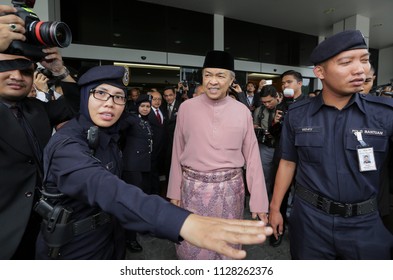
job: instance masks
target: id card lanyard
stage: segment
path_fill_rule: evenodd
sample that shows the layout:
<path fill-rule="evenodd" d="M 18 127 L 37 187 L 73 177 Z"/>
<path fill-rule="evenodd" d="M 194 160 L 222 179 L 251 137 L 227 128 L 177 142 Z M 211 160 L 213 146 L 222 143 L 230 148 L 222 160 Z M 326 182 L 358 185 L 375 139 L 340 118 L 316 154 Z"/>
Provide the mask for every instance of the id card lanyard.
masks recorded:
<path fill-rule="evenodd" d="M 373 171 L 377 170 L 376 168 L 376 164 L 374 154 L 373 147 L 369 146 L 363 139 L 361 131 L 357 131 L 353 133 L 356 137 L 359 144 L 357 147 L 357 151 L 359 166 L 359 171 L 362 172 L 369 171 Z"/>

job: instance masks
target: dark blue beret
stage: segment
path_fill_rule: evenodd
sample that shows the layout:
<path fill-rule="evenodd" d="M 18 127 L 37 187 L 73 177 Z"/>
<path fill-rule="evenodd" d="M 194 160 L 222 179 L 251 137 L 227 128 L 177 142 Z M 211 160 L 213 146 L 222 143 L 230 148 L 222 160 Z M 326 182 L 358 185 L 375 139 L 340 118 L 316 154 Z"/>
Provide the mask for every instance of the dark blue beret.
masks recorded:
<path fill-rule="evenodd" d="M 125 90 L 129 82 L 129 72 L 127 68 L 120 66 L 106 65 L 101 66 L 96 66 L 90 69 L 79 78 L 78 83 L 79 86 L 83 86 L 91 84 L 104 83 L 109 84 L 122 89 Z"/>
<path fill-rule="evenodd" d="M 227 53 L 228 52 L 214 50 L 209 52 L 208 52 L 206 56 L 204 61 L 203 68 L 215 68 L 226 69 L 232 71 L 234 71 L 234 59 L 231 54 Z"/>
<path fill-rule="evenodd" d="M 368 48 L 363 35 L 359 30 L 347 30 L 336 34 L 329 37 L 318 45 L 312 52 L 310 56 L 310 61 L 315 65 L 325 61 L 334 56 L 344 51 L 355 49 L 366 49 Z"/>

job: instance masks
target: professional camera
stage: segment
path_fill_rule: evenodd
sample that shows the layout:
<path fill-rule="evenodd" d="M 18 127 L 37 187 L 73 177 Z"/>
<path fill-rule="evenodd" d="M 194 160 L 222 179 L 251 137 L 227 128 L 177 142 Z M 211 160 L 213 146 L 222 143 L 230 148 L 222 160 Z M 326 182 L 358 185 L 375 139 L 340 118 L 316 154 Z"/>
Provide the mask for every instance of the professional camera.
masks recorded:
<path fill-rule="evenodd" d="M 39 19 L 32 9 L 35 3 L 35 0 L 20 0 L 22 1 L 13 0 L 12 3 L 17 10 L 15 14 L 25 21 L 26 37 L 26 42 L 18 41 L 13 41 L 6 51 L 6 53 L 26 56 L 33 59 L 41 60 L 45 55 L 42 51 L 43 48 L 54 47 L 64 48 L 69 46 L 72 40 L 72 34 L 70 28 L 64 22 L 52 21 L 44 22 Z"/>
<path fill-rule="evenodd" d="M 272 137 L 270 133 L 267 129 L 263 129 L 263 128 L 258 127 L 253 129 L 256 135 L 256 137 L 259 143 L 266 144 L 266 145 L 271 146 L 272 142 Z"/>
<path fill-rule="evenodd" d="M 51 87 L 57 83 L 58 79 L 56 76 L 54 76 L 52 72 L 46 68 L 41 65 L 42 64 L 37 63 L 37 67 L 36 70 L 37 72 L 42 74 L 48 78 L 47 85 L 48 83 L 48 87 Z"/>
<path fill-rule="evenodd" d="M 44 75 L 45 76 L 50 80 L 54 79 L 56 77 L 54 77 L 52 72 L 44 67 L 40 66 L 37 66 L 36 71 Z"/>

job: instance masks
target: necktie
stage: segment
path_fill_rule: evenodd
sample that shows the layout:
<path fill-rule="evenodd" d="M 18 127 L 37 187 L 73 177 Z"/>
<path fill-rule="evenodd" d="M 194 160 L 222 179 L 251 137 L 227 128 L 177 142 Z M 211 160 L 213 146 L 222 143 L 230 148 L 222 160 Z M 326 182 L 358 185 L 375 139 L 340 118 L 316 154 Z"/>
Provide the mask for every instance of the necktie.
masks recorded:
<path fill-rule="evenodd" d="M 171 118 L 172 110 L 172 104 L 171 104 L 169 105 L 168 106 L 168 118 L 170 119 Z"/>
<path fill-rule="evenodd" d="M 49 91 L 45 93 L 46 98 L 48 101 L 53 100 L 54 100 L 54 93 L 53 89 L 49 88 L 51 89 L 47 90 Z"/>
<path fill-rule="evenodd" d="M 162 123 L 162 122 L 160 114 L 157 108 L 156 110 L 156 114 L 157 120 L 158 120 L 161 125 Z"/>

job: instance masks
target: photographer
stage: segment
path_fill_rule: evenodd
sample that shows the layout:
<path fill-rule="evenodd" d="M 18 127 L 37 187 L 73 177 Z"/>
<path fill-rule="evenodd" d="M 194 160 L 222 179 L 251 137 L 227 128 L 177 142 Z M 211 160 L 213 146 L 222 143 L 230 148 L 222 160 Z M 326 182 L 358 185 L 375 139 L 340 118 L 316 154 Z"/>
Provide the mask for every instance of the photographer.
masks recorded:
<path fill-rule="evenodd" d="M 265 177 L 266 185 L 269 198 L 271 197 L 272 193 L 273 181 L 275 174 L 272 174 L 273 168 L 273 158 L 274 152 L 276 145 L 276 140 L 274 136 L 269 132 L 274 122 L 274 118 L 276 114 L 276 107 L 278 104 L 278 97 L 276 89 L 273 86 L 269 85 L 262 88 L 261 94 L 260 101 L 262 105 L 256 108 L 253 117 L 253 121 L 256 134 L 258 141 L 261 159 Z"/>
<path fill-rule="evenodd" d="M 47 102 L 51 100 L 56 100 L 62 96 L 62 94 L 57 92 L 55 86 L 55 84 L 44 74 L 39 71 L 36 70 L 34 73 L 34 86 L 36 93 L 36 98 L 44 102 Z"/>
<path fill-rule="evenodd" d="M 2 128 L 0 132 L 0 148 L 1 152 L 0 161 L 1 174 L 0 179 L 0 224 L 5 225 L 2 229 L 0 235 L 0 259 L 16 258 L 29 259 L 34 257 L 34 242 L 39 222 L 34 215 L 30 218 L 31 210 L 35 196 L 35 189 L 42 179 L 42 151 L 51 136 L 53 125 L 63 122 L 73 116 L 73 112 L 78 108 L 78 104 L 73 105 L 74 111 L 71 108 L 72 101 L 78 100 L 78 96 L 72 96 L 76 91 L 71 91 L 71 98 L 45 103 L 35 99 L 27 98 L 27 94 L 32 90 L 34 67 L 33 62 L 26 57 L 6 54 L 0 54 L 0 114 L 2 122 Z M 50 54 L 50 56 L 58 56 L 58 54 Z M 17 251 L 19 243 L 21 250 Z"/>
<path fill-rule="evenodd" d="M 36 198 L 35 192 L 42 180 L 42 151 L 52 134 L 52 126 L 71 118 L 79 108 L 79 94 L 75 83 L 63 83 L 72 80 L 64 67 L 61 57 L 56 48 L 49 48 L 42 51 L 42 64 L 55 75 L 62 79 L 62 86 L 65 90 L 65 97 L 60 100 L 46 103 L 26 96 L 31 92 L 33 82 L 34 62 L 24 55 L 4 53 L 13 41 L 26 38 L 18 32 L 25 32 L 25 23 L 21 18 L 13 14 L 0 16 L 1 51 L 0 56 L 0 118 L 2 125 L 0 132 L 0 223 L 2 227 L 0 234 L 0 259 L 33 259 L 36 236 L 38 232 L 40 219 L 31 211 Z M 0 5 L 1 14 L 15 12 L 14 8 Z M 21 36 L 14 36 L 8 32 L 12 29 L 14 34 Z M 29 48 L 28 44 L 24 47 Z"/>
<path fill-rule="evenodd" d="M 188 99 L 188 95 L 189 89 L 188 82 L 186 81 L 181 81 L 183 82 L 179 82 L 176 89 L 176 99 L 182 102 Z"/>

